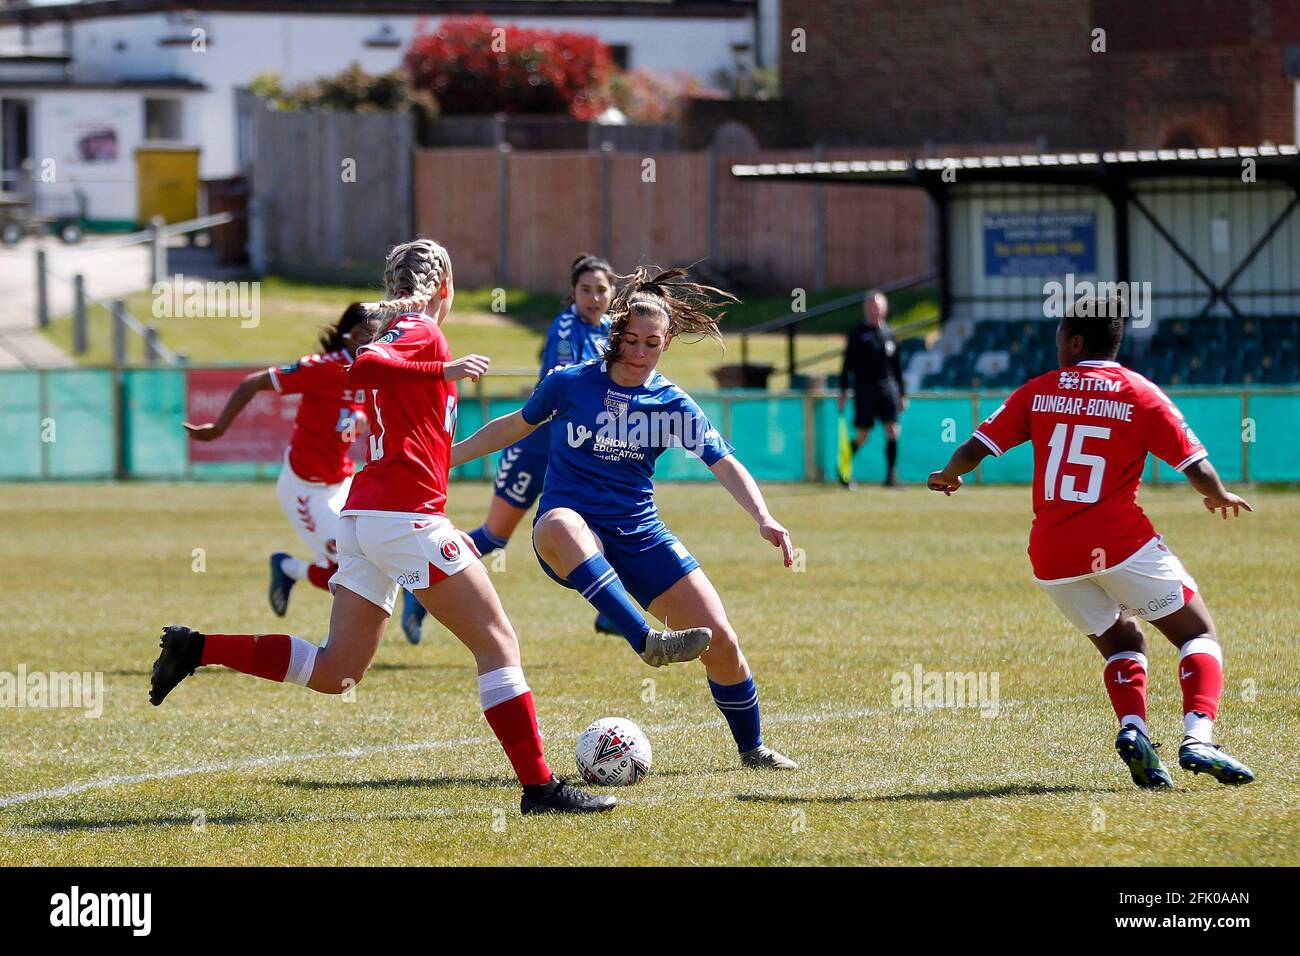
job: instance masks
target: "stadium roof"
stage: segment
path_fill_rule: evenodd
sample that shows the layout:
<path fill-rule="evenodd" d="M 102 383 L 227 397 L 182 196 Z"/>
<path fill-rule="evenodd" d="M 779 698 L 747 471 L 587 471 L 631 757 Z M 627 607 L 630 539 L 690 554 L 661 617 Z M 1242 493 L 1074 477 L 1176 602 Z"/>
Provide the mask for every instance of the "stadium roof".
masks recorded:
<path fill-rule="evenodd" d="M 961 182 L 1027 182 L 1095 184 L 1099 179 L 1165 176 L 1240 176 L 1243 159 L 1256 160 L 1256 178 L 1286 179 L 1300 184 L 1300 148 L 1294 145 L 1262 145 L 1253 147 L 1233 147 L 1042 154 L 936 157 L 907 159 L 781 163 L 731 166 L 732 175 L 740 179 L 912 186 L 933 186 L 952 181 L 942 179 L 946 170 L 954 169 Z"/>
<path fill-rule="evenodd" d="M 0 24 L 30 24 L 169 12 L 200 13 L 285 14 L 341 15 L 358 14 L 367 16 L 477 14 L 513 16 L 592 16 L 741 18 L 752 15 L 758 0 L 85 0 L 62 3 L 36 3 L 22 0 L 0 8 Z"/>

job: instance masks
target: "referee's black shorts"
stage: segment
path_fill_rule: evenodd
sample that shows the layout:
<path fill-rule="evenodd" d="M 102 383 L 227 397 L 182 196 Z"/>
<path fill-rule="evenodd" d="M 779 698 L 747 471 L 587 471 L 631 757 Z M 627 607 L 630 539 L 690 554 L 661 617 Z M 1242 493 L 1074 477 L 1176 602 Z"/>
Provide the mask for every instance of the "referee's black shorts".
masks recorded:
<path fill-rule="evenodd" d="M 876 421 L 886 425 L 896 423 L 901 412 L 901 399 L 895 391 L 868 391 L 855 393 L 855 411 L 854 420 L 855 428 L 865 430 L 870 429 Z"/>

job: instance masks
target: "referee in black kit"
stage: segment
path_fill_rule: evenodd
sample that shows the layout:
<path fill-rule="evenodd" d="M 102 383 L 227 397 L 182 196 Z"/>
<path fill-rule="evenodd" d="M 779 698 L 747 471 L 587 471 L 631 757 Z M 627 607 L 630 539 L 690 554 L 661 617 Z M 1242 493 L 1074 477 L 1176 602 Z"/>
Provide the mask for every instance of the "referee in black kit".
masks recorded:
<path fill-rule="evenodd" d="M 864 323 L 848 334 L 839 385 L 838 409 L 843 412 L 850 384 L 854 391 L 856 433 L 851 445 L 853 454 L 867 441 L 874 422 L 878 419 L 885 427 L 887 472 L 884 486 L 897 487 L 896 461 L 900 427 L 898 419 L 906 405 L 899 353 L 895 337 L 887 325 L 888 301 L 883 293 L 876 291 L 866 294 L 863 304 Z M 840 474 L 842 485 L 850 486 L 849 476 Z"/>

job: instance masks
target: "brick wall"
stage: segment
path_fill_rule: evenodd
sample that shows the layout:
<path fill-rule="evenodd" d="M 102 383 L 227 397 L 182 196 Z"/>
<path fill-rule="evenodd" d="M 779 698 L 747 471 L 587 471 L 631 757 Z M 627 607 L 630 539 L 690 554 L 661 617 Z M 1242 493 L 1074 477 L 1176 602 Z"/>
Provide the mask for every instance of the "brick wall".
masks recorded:
<path fill-rule="evenodd" d="M 992 0 L 978 3 L 967 0 L 782 0 L 782 94 L 797 114 L 808 141 L 914 147 L 929 141 L 1043 141 L 1047 149 L 1230 145 L 1294 141 L 1294 84 L 1283 75 L 1282 47 L 1300 41 L 1300 0 Z M 1107 53 L 1091 52 L 1092 30 L 1105 28 Z M 806 53 L 791 51 L 791 30 L 806 30 Z"/>

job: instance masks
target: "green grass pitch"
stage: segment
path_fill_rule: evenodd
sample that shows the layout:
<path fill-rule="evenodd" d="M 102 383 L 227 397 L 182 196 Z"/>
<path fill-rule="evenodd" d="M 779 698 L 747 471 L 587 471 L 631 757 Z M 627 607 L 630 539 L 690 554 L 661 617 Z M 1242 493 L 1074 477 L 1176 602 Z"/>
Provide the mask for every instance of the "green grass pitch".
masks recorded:
<path fill-rule="evenodd" d="M 301 584 L 283 622 L 271 615 L 265 596 L 267 553 L 304 550 L 277 507 L 270 484 L 9 486 L 0 497 L 0 568 L 8 585 L 0 599 L 0 672 L 102 671 L 103 715 L 90 719 L 77 709 L 0 708 L 0 865 L 57 864 L 1300 864 L 1300 682 L 1295 575 L 1300 494 L 1253 490 L 1258 513 L 1225 523 L 1205 513 L 1189 489 L 1147 489 L 1142 502 L 1202 587 L 1225 645 L 1227 686 L 1218 737 L 1257 772 L 1258 783 L 1235 790 L 1176 769 L 1180 712 L 1175 649 L 1152 633 L 1151 724 L 1178 786 L 1172 794 L 1138 792 L 1112 750 L 1113 719 L 1100 682 L 1101 659 L 1035 588 L 1024 553 L 1030 501 L 1027 488 L 968 488 L 949 501 L 918 488 L 845 492 L 807 485 L 767 487 L 770 505 L 804 551 L 805 570 L 791 574 L 717 485 L 662 486 L 661 511 L 717 584 L 757 675 L 768 741 L 804 765 L 789 775 L 742 770 L 697 664 L 650 670 L 616 638 L 594 634 L 589 606 L 544 578 L 522 533 L 493 577 L 519 635 L 552 766 L 572 776 L 575 736 L 597 716 L 629 716 L 646 730 L 656 753 L 653 773 L 604 818 L 522 818 L 508 765 L 480 715 L 469 653 L 430 623 L 424 645 L 408 647 L 394 621 L 370 673 L 349 701 L 210 668 L 183 683 L 160 709 L 147 705 L 148 674 L 161 625 L 178 622 L 213 631 L 283 631 L 324 638 L 329 599 Z M 970 707 L 897 707 L 898 675 L 921 670 L 998 675 L 998 717 Z M 472 528 L 486 511 L 487 485 L 454 484 L 452 519 Z"/>

